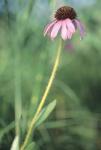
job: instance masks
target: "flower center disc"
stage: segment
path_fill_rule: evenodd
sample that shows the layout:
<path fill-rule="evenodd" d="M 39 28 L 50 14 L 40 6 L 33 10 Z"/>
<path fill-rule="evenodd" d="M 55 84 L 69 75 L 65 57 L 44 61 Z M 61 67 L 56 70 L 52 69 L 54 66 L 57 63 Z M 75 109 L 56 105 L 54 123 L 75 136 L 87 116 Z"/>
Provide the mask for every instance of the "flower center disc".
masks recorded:
<path fill-rule="evenodd" d="M 71 19 L 75 19 L 77 15 L 75 11 L 72 7 L 66 6 L 64 6 L 60 8 L 56 11 L 55 16 L 55 18 L 58 20 L 63 20 L 68 18 Z"/>

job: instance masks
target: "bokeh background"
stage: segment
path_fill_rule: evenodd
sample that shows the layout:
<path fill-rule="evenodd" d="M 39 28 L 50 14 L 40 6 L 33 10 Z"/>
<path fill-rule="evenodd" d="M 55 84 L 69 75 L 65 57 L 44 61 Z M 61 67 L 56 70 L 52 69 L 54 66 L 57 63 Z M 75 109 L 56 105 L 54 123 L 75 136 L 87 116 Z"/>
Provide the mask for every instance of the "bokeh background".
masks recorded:
<path fill-rule="evenodd" d="M 63 5 L 70 5 L 76 9 L 78 16 L 84 24 L 86 29 L 86 35 L 83 40 L 80 40 L 79 33 L 74 35 L 71 41 L 66 41 L 61 55 L 61 59 L 57 74 L 49 94 L 46 101 L 47 104 L 55 99 L 58 101 L 55 109 L 44 123 L 38 127 L 33 136 L 33 140 L 36 144 L 35 150 L 101 150 L 101 14 L 101 0 L 0 0 L 0 150 L 9 150 L 14 139 L 15 135 L 15 115 L 16 105 L 19 105 L 19 109 L 22 113 L 20 124 L 22 139 L 23 141 L 27 127 L 35 112 L 42 96 L 51 73 L 58 45 L 58 37 L 55 41 L 51 41 L 48 37 L 43 37 L 43 31 L 46 24 L 51 21 L 56 8 Z M 20 99 L 21 103 L 16 103 L 16 99 Z"/>

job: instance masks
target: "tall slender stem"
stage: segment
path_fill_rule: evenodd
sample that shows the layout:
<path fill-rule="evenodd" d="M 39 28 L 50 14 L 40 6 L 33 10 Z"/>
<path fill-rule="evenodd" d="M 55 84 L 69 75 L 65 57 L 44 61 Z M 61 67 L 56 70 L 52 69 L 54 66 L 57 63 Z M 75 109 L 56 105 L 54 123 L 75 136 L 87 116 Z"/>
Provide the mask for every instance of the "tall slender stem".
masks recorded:
<path fill-rule="evenodd" d="M 15 46 L 15 58 L 14 62 L 15 60 L 14 65 L 14 76 L 15 90 L 15 131 L 16 129 L 15 133 L 16 131 L 16 137 L 17 135 L 20 142 L 20 125 L 21 111 L 22 107 L 21 96 L 21 82 L 20 67 L 20 63 L 19 65 L 20 61 L 20 56 L 19 47 L 18 50 Z M 18 142 L 18 146 L 19 148 L 19 144 Z"/>
<path fill-rule="evenodd" d="M 62 39 L 59 43 L 59 45 L 57 53 L 55 62 L 53 68 L 52 72 L 47 85 L 44 93 L 39 105 L 37 110 L 32 120 L 27 133 L 23 144 L 21 147 L 21 150 L 25 150 L 24 149 L 26 146 L 30 137 L 34 127 L 37 117 L 41 111 L 46 100 L 46 99 L 51 87 L 54 80 L 55 76 L 59 63 L 60 57 L 62 46 Z"/>
<path fill-rule="evenodd" d="M 21 67 L 20 60 L 21 60 L 20 57 L 20 51 L 19 47 L 15 41 L 16 48 L 15 45 L 13 48 L 15 49 L 14 53 L 15 51 L 14 57 L 15 55 L 14 60 L 14 76 L 15 92 L 15 127 L 16 137 L 18 137 L 18 150 L 19 150 L 20 146 L 19 148 L 20 142 L 20 122 L 22 110 L 22 105 L 21 90 L 21 70 L 20 65 Z M 26 18 L 27 20 L 33 8 L 33 6 L 34 0 L 30 0 L 29 3 L 27 13 L 27 18 Z M 6 0 L 5 0 L 6 2 L 8 1 Z"/>
<path fill-rule="evenodd" d="M 54 11 L 56 6 L 57 1 L 58 0 L 52 0 L 52 7 Z"/>

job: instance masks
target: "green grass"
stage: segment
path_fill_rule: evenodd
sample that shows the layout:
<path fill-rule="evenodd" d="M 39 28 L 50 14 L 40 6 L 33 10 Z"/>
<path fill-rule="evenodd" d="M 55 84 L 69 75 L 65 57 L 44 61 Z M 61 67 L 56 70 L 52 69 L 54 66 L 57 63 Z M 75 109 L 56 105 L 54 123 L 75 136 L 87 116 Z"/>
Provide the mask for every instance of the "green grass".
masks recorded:
<path fill-rule="evenodd" d="M 34 129 L 30 138 L 29 143 L 26 148 L 28 150 L 90 150 L 100 150 L 101 144 L 101 135 L 100 131 L 101 121 L 101 68 L 101 46 L 100 42 L 101 36 L 101 28 L 100 11 L 101 3 L 97 0 L 95 4 L 90 6 L 78 9 L 78 15 L 85 25 L 87 34 L 81 42 L 79 39 L 79 34 L 75 34 L 71 42 L 73 46 L 73 50 L 63 48 L 59 67 L 55 78 L 45 104 L 45 108 L 42 112 L 40 122 L 42 119 L 41 125 Z M 17 134 L 19 137 L 19 142 L 16 140 L 14 145 L 21 146 L 25 138 L 30 123 L 37 109 L 49 79 L 55 59 L 58 45 L 58 38 L 54 41 L 52 41 L 48 38 L 43 36 L 43 31 L 46 24 L 50 21 L 50 17 L 53 12 L 55 5 L 55 1 L 51 0 L 43 3 L 38 1 L 32 0 L 27 3 L 22 0 L 17 0 L 19 7 L 18 11 L 12 12 L 9 11 L 7 2 L 5 3 L 4 10 L 0 17 L 0 103 L 0 150 L 9 150 Z M 49 112 L 53 99 L 57 100 L 56 106 L 50 115 Z M 67 44 L 70 42 L 68 41 L 63 44 Z M 67 0 L 65 4 L 69 4 Z M 11 2 L 12 6 L 13 2 Z"/>

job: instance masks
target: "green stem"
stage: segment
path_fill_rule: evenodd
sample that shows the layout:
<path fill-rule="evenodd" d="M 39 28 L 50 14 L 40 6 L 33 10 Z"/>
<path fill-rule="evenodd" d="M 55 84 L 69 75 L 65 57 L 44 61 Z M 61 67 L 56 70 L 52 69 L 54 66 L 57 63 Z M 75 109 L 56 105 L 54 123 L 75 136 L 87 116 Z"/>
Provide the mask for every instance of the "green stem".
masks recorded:
<path fill-rule="evenodd" d="M 53 11 L 54 11 L 57 5 L 55 4 L 57 4 L 57 0 L 52 0 L 51 3 L 51 7 Z"/>
<path fill-rule="evenodd" d="M 20 150 L 24 150 L 26 146 L 28 143 L 28 142 L 33 130 L 37 117 L 41 111 L 46 100 L 46 99 L 51 87 L 54 80 L 55 76 L 59 63 L 60 57 L 62 46 L 62 39 L 59 43 L 59 45 L 57 53 L 55 62 L 53 68 L 52 72 L 50 77 L 45 91 L 42 98 L 37 110 L 32 120 L 27 133 L 24 141 L 23 145 L 22 145 Z"/>
<path fill-rule="evenodd" d="M 22 108 L 21 95 L 21 82 L 20 67 L 20 53 L 19 49 L 15 48 L 15 59 L 14 66 L 14 70 L 15 78 L 14 76 L 15 90 L 15 124 L 16 136 L 18 136 L 19 141 L 20 139 L 20 124 L 21 112 Z"/>

